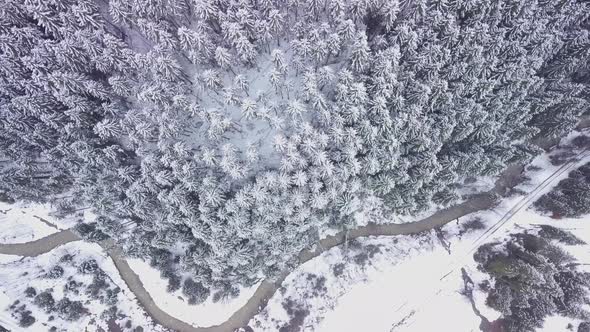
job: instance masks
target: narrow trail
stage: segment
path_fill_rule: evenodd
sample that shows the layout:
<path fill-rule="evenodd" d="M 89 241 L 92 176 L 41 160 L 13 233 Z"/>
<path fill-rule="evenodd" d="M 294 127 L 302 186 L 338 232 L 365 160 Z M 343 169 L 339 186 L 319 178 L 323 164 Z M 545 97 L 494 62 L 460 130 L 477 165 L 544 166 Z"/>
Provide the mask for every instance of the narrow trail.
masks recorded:
<path fill-rule="evenodd" d="M 431 230 L 471 213 L 491 208 L 497 204 L 499 197 L 521 182 L 522 165 L 512 165 L 503 172 L 492 190 L 472 196 L 467 201 L 439 211 L 424 219 L 414 222 L 403 224 L 371 224 L 352 230 L 341 232 L 323 239 L 311 250 L 304 250 L 299 255 L 299 265 L 304 263 L 318 256 L 322 253 L 349 240 L 362 237 L 375 236 L 389 236 L 414 234 Z M 134 294 L 142 306 L 155 322 L 171 330 L 191 332 L 229 332 L 241 327 L 247 326 L 248 322 L 265 306 L 267 302 L 274 294 L 291 271 L 283 271 L 276 280 L 264 280 L 259 286 L 251 298 L 226 321 L 218 325 L 207 327 L 195 327 L 172 316 L 160 308 L 146 290 L 138 275 L 131 269 L 119 248 L 115 246 L 111 240 L 100 242 L 103 249 L 108 253 L 128 287 Z M 70 230 L 64 230 L 41 239 L 27 243 L 17 244 L 0 244 L 0 254 L 34 257 L 50 251 L 58 246 L 82 239 Z"/>

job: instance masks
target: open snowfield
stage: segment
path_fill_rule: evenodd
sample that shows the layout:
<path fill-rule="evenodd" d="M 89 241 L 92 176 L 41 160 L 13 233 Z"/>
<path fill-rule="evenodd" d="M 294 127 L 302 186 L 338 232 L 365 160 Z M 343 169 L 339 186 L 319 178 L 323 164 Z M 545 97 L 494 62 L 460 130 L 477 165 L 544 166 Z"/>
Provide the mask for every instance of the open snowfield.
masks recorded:
<path fill-rule="evenodd" d="M 55 220 L 50 215 L 51 209 L 48 205 L 30 204 L 9 204 L 0 202 L 0 243 L 22 243 L 36 240 L 42 238 L 58 231 L 58 229 L 42 221 L 41 218 L 54 224 Z"/>
<path fill-rule="evenodd" d="M 390 331 L 396 322 L 390 319 L 395 313 L 404 310 L 405 306 L 412 305 L 406 300 L 416 297 L 429 296 L 434 286 L 441 287 L 436 284 L 436 276 L 431 271 L 443 268 L 447 260 L 448 254 L 441 245 L 437 244 L 431 248 L 414 252 L 398 264 L 375 269 L 367 274 L 367 282 L 351 287 L 342 298 L 338 299 L 338 304 L 333 311 L 329 312 L 319 325 L 316 331 L 343 331 L 347 330 L 356 331 Z M 468 299 L 457 292 L 462 286 L 462 281 L 459 273 L 457 278 L 452 278 L 445 281 L 440 293 L 421 308 L 424 319 L 415 319 L 411 325 L 404 326 L 401 330 L 412 331 L 431 331 L 439 329 L 446 331 L 470 331 L 479 324 L 477 317 L 470 315 L 471 309 Z M 446 319 L 449 312 L 461 314 L 465 319 Z"/>
<path fill-rule="evenodd" d="M 377 281 L 378 276 L 386 279 L 389 268 L 405 261 L 412 261 L 423 250 L 434 247 L 436 239 L 431 234 L 418 236 L 377 237 L 359 240 L 349 244 L 348 248 L 341 246 L 330 249 L 319 257 L 300 266 L 288 276 L 279 291 L 270 300 L 267 307 L 249 323 L 257 331 L 271 331 L 288 326 L 293 328 L 297 325 L 305 331 L 314 329 L 325 315 L 330 315 L 332 310 L 341 308 L 339 300 L 350 293 L 353 284 L 362 287 L 354 292 L 369 299 L 374 291 L 381 291 L 377 288 L 371 289 L 364 287 Z M 352 316 L 351 321 L 355 319 L 370 313 L 364 309 L 370 306 L 354 306 L 354 310 L 358 312 Z M 300 313 L 301 322 L 289 315 L 290 311 Z M 352 323 L 349 328 L 360 326 Z M 350 312 L 343 312 L 344 315 L 350 315 Z M 392 282 L 398 279 L 394 275 Z"/>
<path fill-rule="evenodd" d="M 48 204 L 21 203 L 9 204 L 0 201 L 0 243 L 4 244 L 19 243 L 24 243 L 37 240 L 62 230 L 68 229 L 77 225 L 82 219 L 90 223 L 96 216 L 87 210 L 83 210 L 72 216 L 62 219 L 56 218 L 53 214 L 54 208 Z"/>

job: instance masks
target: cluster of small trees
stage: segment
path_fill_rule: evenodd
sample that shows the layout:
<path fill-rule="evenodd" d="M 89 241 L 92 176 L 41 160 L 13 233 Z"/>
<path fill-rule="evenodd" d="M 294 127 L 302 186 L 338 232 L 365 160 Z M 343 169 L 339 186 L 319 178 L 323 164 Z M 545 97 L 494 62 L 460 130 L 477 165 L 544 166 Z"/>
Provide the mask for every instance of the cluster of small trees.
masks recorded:
<path fill-rule="evenodd" d="M 36 320 L 31 311 L 27 309 L 27 305 L 23 304 L 18 300 L 11 304 L 9 308 L 12 312 L 12 316 L 17 320 L 20 327 L 26 328 L 34 324 Z M 9 331 L 0 326 L 0 327 L 0 332 Z"/>
<path fill-rule="evenodd" d="M 544 195 L 535 202 L 534 206 L 538 209 L 544 212 L 550 212 L 555 217 L 564 217 L 573 218 L 585 215 L 590 214 L 590 162 L 571 172 L 567 178 L 559 182 L 557 186 L 550 192 Z"/>
<path fill-rule="evenodd" d="M 510 163 L 526 160 L 539 151 L 527 141 L 536 135 L 560 135 L 569 130 L 588 105 L 588 3 L 575 1 L 375 0 L 293 0 L 285 1 L 167 0 L 139 1 L 115 0 L 6 0 L 0 11 L 0 194 L 19 199 L 52 202 L 64 215 L 90 206 L 98 216 L 96 229 L 116 240 L 128 254 L 147 258 L 163 250 L 181 256 L 174 267 L 192 275 L 190 289 L 213 288 L 233 295 L 237 284 L 250 285 L 262 275 L 273 277 L 295 260 L 296 253 L 312 243 L 327 224 L 349 227 L 366 197 L 375 197 L 395 213 L 414 213 L 433 203 L 448 204 L 458 197 L 452 188 L 468 176 L 495 175 Z"/>
<path fill-rule="evenodd" d="M 545 317 L 557 314 L 575 319 L 590 320 L 590 312 L 583 308 L 590 303 L 590 274 L 576 269 L 575 259 L 550 241 L 554 240 L 565 243 L 571 243 L 571 238 L 576 239 L 572 234 L 548 226 L 544 226 L 542 235 L 526 234 L 518 234 L 513 236 L 506 242 L 485 245 L 479 248 L 474 257 L 479 264 L 478 268 L 492 277 L 493 285 L 484 286 L 484 290 L 488 292 L 486 304 L 502 313 L 502 324 L 505 330 L 518 332 L 533 331 L 542 327 Z"/>
<path fill-rule="evenodd" d="M 83 302 L 75 299 L 85 295 L 91 301 L 98 301 L 108 308 L 99 315 L 106 320 L 120 318 L 121 313 L 116 307 L 121 289 L 115 285 L 94 259 L 87 259 L 78 264 L 72 255 L 66 254 L 42 276 L 48 279 L 54 279 L 54 287 L 39 291 L 35 288 L 30 286 L 25 289 L 23 299 L 27 299 L 30 303 L 49 315 L 49 321 L 53 321 L 56 316 L 65 321 L 78 321 L 90 312 Z M 29 318 L 31 311 L 25 311 L 25 306 L 12 308 L 15 314 L 23 317 L 21 325 L 26 324 L 33 325 L 36 319 Z M 92 283 L 85 284 L 74 277 L 78 274 L 92 275 Z M 63 284 L 63 292 L 55 292 L 54 288 Z M 64 295 L 59 299 L 53 298 L 56 293 Z M 69 269 L 70 273 L 64 273 Z M 86 305 L 89 301 L 85 301 Z M 76 271 L 74 275 L 71 274 Z"/>
<path fill-rule="evenodd" d="M 88 310 L 83 305 L 81 301 L 73 301 L 66 297 L 61 298 L 57 303 L 53 297 L 51 289 L 47 289 L 35 296 L 33 302 L 37 306 L 45 312 L 49 314 L 53 313 L 57 314 L 61 318 L 67 321 L 74 321 L 78 320 L 84 315 L 88 314 Z"/>

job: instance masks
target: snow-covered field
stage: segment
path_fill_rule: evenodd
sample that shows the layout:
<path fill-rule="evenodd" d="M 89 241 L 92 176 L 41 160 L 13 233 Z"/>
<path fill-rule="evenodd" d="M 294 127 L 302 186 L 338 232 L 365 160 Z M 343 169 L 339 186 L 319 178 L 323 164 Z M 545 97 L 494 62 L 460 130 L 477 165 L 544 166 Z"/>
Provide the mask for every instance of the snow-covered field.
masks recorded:
<path fill-rule="evenodd" d="M 54 325 L 58 331 L 101 331 L 101 328 L 107 331 L 111 331 L 108 326 L 115 324 L 123 331 L 131 331 L 138 326 L 142 327 L 144 331 L 164 331 L 159 327 L 153 325 L 151 318 L 147 316 L 121 278 L 111 259 L 106 255 L 98 245 L 77 241 L 59 247 L 46 254 L 31 258 L 23 258 L 18 256 L 0 255 L 0 325 L 15 331 L 47 331 Z M 24 294 L 27 287 L 34 287 L 38 295 L 42 290 L 51 289 L 51 293 L 56 303 L 65 296 L 72 301 L 80 301 L 87 310 L 87 314 L 75 321 L 68 321 L 56 312 L 46 313 L 33 303 L 33 298 L 27 298 Z M 98 267 L 106 273 L 107 283 L 112 288 L 119 287 L 121 291 L 116 296 L 117 318 L 113 320 L 101 314 L 113 305 L 93 298 L 88 294 L 85 287 L 93 283 L 94 273 L 82 273 L 78 267 L 81 263 L 93 259 L 98 263 Z M 8 307 L 18 300 L 21 304 L 26 304 L 26 310 L 30 311 L 37 322 L 26 328 L 19 327 L 18 323 Z M 46 273 L 58 264 L 64 270 L 62 276 L 56 279 L 47 278 Z M 66 283 L 73 280 L 84 284 L 73 290 L 65 290 Z M 67 253 L 73 257 L 71 262 L 60 261 Z M 99 293 L 102 297 L 106 296 L 104 292 Z"/>
<path fill-rule="evenodd" d="M 54 209 L 48 204 L 22 203 L 8 204 L 0 201 L 0 244 L 24 243 L 34 241 L 52 234 L 64 229 L 68 229 L 75 226 L 83 219 L 88 222 L 94 219 L 96 216 L 87 210 L 79 211 L 76 215 L 61 219 L 54 217 L 53 214 Z"/>
<path fill-rule="evenodd" d="M 338 303 L 340 298 L 351 293 L 351 285 L 359 285 L 358 293 L 371 292 L 365 286 L 375 281 L 378 276 L 385 278 L 390 267 L 404 261 L 411 261 L 423 250 L 434 247 L 435 239 L 432 234 L 417 236 L 380 237 L 364 239 L 350 243 L 348 247 L 341 246 L 330 249 L 317 258 L 313 259 L 302 265 L 289 275 L 277 293 L 270 300 L 267 307 L 249 323 L 257 331 L 275 331 L 282 327 L 291 327 L 300 326 L 305 331 L 313 329 L 320 322 L 323 317 L 331 312 Z M 300 321 L 293 318 L 289 312 L 299 312 Z M 362 311 L 362 315 L 369 314 L 361 306 L 354 309 Z M 357 324 L 353 324 L 346 331 L 356 331 Z M 393 276 L 391 282 L 395 284 L 397 277 Z M 360 312 L 350 318 L 355 318 L 361 316 Z M 371 298 L 371 293 L 365 293 L 366 297 Z M 342 314 L 350 315 L 350 312 Z M 372 330 L 369 328 L 361 330 Z"/>
<path fill-rule="evenodd" d="M 48 205 L 30 204 L 32 205 L 22 204 L 9 204 L 0 202 L 0 243 L 8 244 L 9 243 L 22 243 L 36 240 L 42 238 L 58 231 L 58 229 L 49 225 L 41 220 L 41 218 L 54 224 L 55 220 L 49 214 L 51 210 Z"/>
<path fill-rule="evenodd" d="M 336 247 L 301 266 L 286 279 L 281 290 L 270 300 L 268 306 L 249 323 L 255 331 L 275 331 L 283 327 L 301 326 L 301 331 L 390 331 L 397 322 L 393 319 L 397 312 L 404 312 L 414 303 L 409 299 L 420 298 L 427 299 L 415 314 L 421 318 L 408 317 L 398 331 L 478 331 L 479 318 L 474 315 L 469 300 L 458 292 L 463 288 L 461 273 L 455 274 L 441 282 L 436 271 L 448 269 L 449 254 L 440 243 L 433 232 L 419 236 L 373 237 L 358 240 L 356 248 Z M 380 251 L 359 265 L 356 258 L 377 247 Z M 324 289 L 314 292 L 318 280 L 323 280 Z M 298 313 L 301 319 L 294 318 L 293 313 Z M 457 319 L 448 319 L 450 315 L 457 315 Z"/>
<path fill-rule="evenodd" d="M 317 331 L 343 331 L 347 330 L 356 331 L 390 331 L 393 326 L 392 316 L 397 312 L 404 310 L 406 306 L 411 305 L 407 300 L 417 297 L 428 296 L 438 278 L 429 271 L 443 268 L 448 254 L 442 246 L 433 242 L 433 246 L 429 248 L 421 248 L 413 252 L 397 264 L 374 269 L 367 273 L 367 282 L 356 285 L 350 288 L 343 297 L 338 300 L 338 304 L 334 310 L 328 313 L 322 322 L 318 325 Z M 463 285 L 459 274 L 459 277 L 445 280 L 445 285 L 438 296 L 427 302 L 427 306 L 423 308 L 426 319 L 414 320 L 412 325 L 405 326 L 403 330 L 412 331 L 431 331 L 440 329 L 444 331 L 469 331 L 478 325 L 477 317 L 469 315 L 471 308 L 468 300 L 457 292 Z M 455 320 L 445 319 L 447 312 L 462 313 L 465 319 Z"/>
<path fill-rule="evenodd" d="M 160 277 L 160 272 L 145 262 L 139 259 L 128 259 L 128 263 L 133 270 L 140 278 L 145 288 L 150 294 L 158 306 L 172 316 L 196 327 L 206 327 L 223 323 L 236 311 L 243 306 L 254 293 L 259 284 L 249 288 L 241 288 L 240 294 L 237 298 L 226 301 L 221 301 L 214 303 L 211 296 L 203 303 L 196 305 L 189 305 L 187 300 L 180 290 L 173 293 L 166 292 L 167 280 Z"/>

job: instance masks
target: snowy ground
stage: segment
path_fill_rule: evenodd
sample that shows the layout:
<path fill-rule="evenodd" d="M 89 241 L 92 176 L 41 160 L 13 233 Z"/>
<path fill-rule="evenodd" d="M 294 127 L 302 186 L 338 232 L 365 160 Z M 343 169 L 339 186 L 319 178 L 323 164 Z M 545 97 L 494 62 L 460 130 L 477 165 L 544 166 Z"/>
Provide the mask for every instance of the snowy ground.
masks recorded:
<path fill-rule="evenodd" d="M 338 304 L 334 311 L 329 312 L 319 326 L 317 331 L 343 331 L 347 329 L 357 331 L 388 331 L 392 329 L 392 314 L 404 309 L 408 304 L 406 299 L 429 295 L 429 287 L 434 281 L 430 269 L 440 268 L 444 263 L 448 254 L 442 246 L 433 242 L 433 247 L 429 248 L 422 247 L 407 256 L 398 264 L 384 267 L 370 271 L 367 275 L 368 282 L 353 286 L 343 297 L 338 300 Z M 445 286 L 439 296 L 428 302 L 428 306 L 424 307 L 425 320 L 418 320 L 418 324 L 414 324 L 406 331 L 432 331 L 436 330 L 451 331 L 470 331 L 479 324 L 477 317 L 470 315 L 471 309 L 468 300 L 457 292 L 461 287 L 462 283 L 461 278 L 453 278 L 445 281 Z M 446 319 L 448 312 L 463 313 L 463 319 L 455 320 Z"/>
<path fill-rule="evenodd" d="M 166 292 L 167 280 L 160 277 L 160 272 L 145 262 L 139 259 L 128 259 L 128 263 L 133 270 L 140 278 L 145 288 L 151 295 L 158 307 L 165 311 L 172 316 L 196 327 L 206 327 L 220 324 L 227 320 L 233 313 L 243 306 L 254 293 L 259 284 L 249 288 L 241 288 L 239 297 L 225 302 L 221 301 L 216 303 L 212 302 L 212 296 L 210 296 L 206 302 L 198 305 L 189 305 L 185 297 L 180 290 L 173 293 Z"/>
<path fill-rule="evenodd" d="M 58 231 L 56 228 L 49 225 L 41 220 L 41 218 L 52 223 L 55 221 L 49 214 L 51 210 L 47 205 L 8 204 L 0 201 L 0 243 L 8 244 L 9 243 L 22 243 L 36 240 L 42 238 Z"/>
<path fill-rule="evenodd" d="M 581 220 L 563 220 L 555 221 L 527 209 L 538 197 L 549 191 L 575 167 L 554 165 L 550 164 L 550 155 L 545 154 L 536 158 L 525 174 L 530 180 L 516 188 L 510 197 L 505 199 L 496 208 L 463 217 L 460 224 L 452 223 L 446 225 L 442 230 L 444 240 L 440 240 L 433 231 L 419 237 L 407 236 L 367 238 L 358 240 L 358 249 L 333 248 L 296 269 L 286 280 L 264 310 L 250 321 L 250 326 L 257 331 L 275 331 L 281 328 L 298 328 L 302 331 L 435 331 L 478 331 L 480 320 L 475 314 L 467 297 L 460 294 L 463 287 L 461 268 L 465 268 L 476 284 L 484 275 L 478 272 L 472 257 L 474 250 L 482 244 L 506 237 L 510 232 L 522 231 L 521 227 L 534 227 L 535 223 L 559 223 L 562 227 L 569 222 L 579 225 Z M 490 321 L 497 319 L 500 314 L 485 306 L 485 293 L 474 291 L 475 307 Z M 478 218 L 486 225 L 484 229 L 468 231 L 463 226 L 466 220 Z M 354 263 L 355 257 L 370 251 L 376 245 L 380 251 L 362 264 Z M 582 261 L 590 262 L 590 250 L 586 247 L 570 248 L 577 251 L 574 255 Z M 555 326 L 567 326 L 558 318 L 552 318 L 546 323 L 547 331 L 561 331 Z M 590 157 L 585 153 L 578 166 L 590 161 Z M 580 229 L 579 233 L 590 236 L 590 229 Z M 563 140 L 567 142 L 579 134 L 575 133 Z M 316 286 L 321 279 L 321 287 Z"/>
<path fill-rule="evenodd" d="M 432 233 L 420 236 L 381 237 L 364 239 L 350 243 L 348 247 L 341 246 L 330 249 L 317 258 L 313 259 L 299 267 L 287 277 L 279 291 L 270 300 L 266 308 L 250 322 L 250 326 L 257 331 L 276 331 L 282 327 L 295 329 L 300 326 L 303 331 L 313 330 L 325 315 L 331 312 L 337 304 L 339 298 L 350 293 L 351 284 L 361 287 L 356 293 L 371 297 L 370 290 L 362 286 L 376 281 L 377 275 L 387 279 L 387 270 L 398 263 L 406 260 L 411 261 L 424 248 L 433 248 L 436 240 Z M 355 307 L 356 313 L 353 317 L 361 316 L 358 310 L 362 310 L 362 316 L 369 313 L 360 307 Z M 352 328 L 358 325 L 353 324 L 345 331 L 371 330 L 371 328 L 361 329 Z M 393 276 L 391 280 L 393 284 L 398 277 Z"/>
<path fill-rule="evenodd" d="M 150 318 L 144 312 L 117 272 L 116 268 L 110 258 L 106 256 L 98 245 L 79 241 L 61 246 L 50 252 L 33 258 L 23 258 L 18 256 L 0 255 L 0 321 L 0 325 L 15 331 L 46 331 L 54 325 L 58 331 L 99 331 L 103 330 L 111 331 L 108 326 L 115 324 L 123 331 L 131 331 L 138 326 L 142 327 L 144 331 L 163 331 L 160 327 L 154 326 Z M 90 297 L 85 291 L 87 286 L 93 282 L 93 273 L 82 273 L 75 267 L 90 259 L 95 259 L 101 269 L 108 275 L 107 282 L 111 288 L 119 287 L 121 291 L 117 296 L 116 306 L 119 312 L 115 320 L 101 317 L 101 313 L 112 305 Z M 24 294 L 26 287 L 34 287 L 38 293 L 46 289 L 52 289 L 52 295 L 56 303 L 65 296 L 74 301 L 80 301 L 88 310 L 87 314 L 75 322 L 63 320 L 58 313 L 47 314 L 32 303 L 34 298 L 27 298 Z M 26 309 L 31 311 L 36 321 L 33 325 L 24 329 L 20 327 L 8 307 L 18 300 L 21 304 L 26 304 Z M 47 271 L 58 264 L 64 269 L 64 273 L 59 279 L 52 279 L 45 277 Z M 64 286 L 69 279 L 84 284 L 78 287 L 79 293 L 64 290 Z M 73 255 L 72 263 L 59 262 L 65 254 Z"/>
<path fill-rule="evenodd" d="M 96 217 L 87 210 L 78 212 L 75 216 L 62 219 L 57 218 L 52 215 L 53 209 L 49 204 L 18 203 L 12 204 L 0 202 L 0 243 L 5 244 L 20 243 L 24 243 L 37 240 L 62 230 L 71 228 L 84 219 L 87 222 L 92 220 Z"/>

